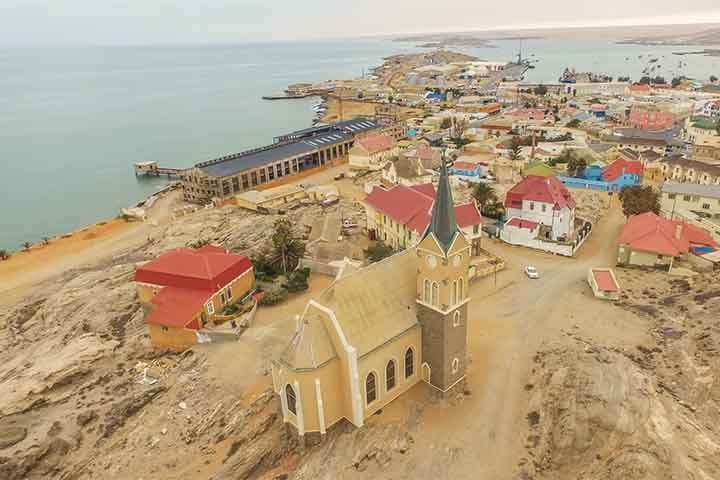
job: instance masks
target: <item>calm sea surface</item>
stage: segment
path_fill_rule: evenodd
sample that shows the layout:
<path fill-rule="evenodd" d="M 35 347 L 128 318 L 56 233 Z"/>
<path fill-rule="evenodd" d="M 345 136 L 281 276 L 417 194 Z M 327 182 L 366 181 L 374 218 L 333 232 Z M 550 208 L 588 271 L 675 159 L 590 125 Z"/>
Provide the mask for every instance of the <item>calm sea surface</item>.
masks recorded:
<path fill-rule="evenodd" d="M 261 95 L 281 91 L 288 83 L 352 77 L 381 62 L 382 56 L 418 50 L 412 45 L 381 40 L 345 40 L 336 42 L 183 47 L 132 47 L 68 49 L 0 49 L 0 248 L 17 249 L 22 242 L 39 240 L 117 214 L 120 208 L 131 205 L 165 184 L 161 179 L 136 179 L 131 168 L 134 161 L 157 160 L 163 165 L 179 167 L 270 142 L 274 135 L 311 125 L 313 99 L 269 102 L 260 100 Z M 688 62 L 682 73 L 700 78 L 720 73 L 720 58 L 670 55 L 681 48 L 618 46 L 608 42 L 524 41 L 523 48 L 526 55 L 534 54 L 539 61 L 527 80 L 554 82 L 564 67 L 638 77 L 648 60 L 637 56 L 651 54 L 659 58 L 660 73 L 669 77 L 680 71 L 678 61 Z M 488 60 L 509 60 L 517 51 L 520 42 L 497 42 L 497 48 L 460 49 Z"/>

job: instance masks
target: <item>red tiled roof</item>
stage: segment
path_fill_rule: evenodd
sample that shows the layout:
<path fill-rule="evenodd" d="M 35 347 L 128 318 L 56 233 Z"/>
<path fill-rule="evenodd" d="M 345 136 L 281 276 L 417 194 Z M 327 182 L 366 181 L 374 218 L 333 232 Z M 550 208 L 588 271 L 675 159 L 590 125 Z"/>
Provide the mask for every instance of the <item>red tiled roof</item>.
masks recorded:
<path fill-rule="evenodd" d="M 508 221 L 506 225 L 512 226 L 517 228 L 526 229 L 531 231 L 536 229 L 539 223 L 532 221 L 528 220 L 517 217 L 513 217 Z"/>
<path fill-rule="evenodd" d="M 197 250 L 183 248 L 170 251 L 136 269 L 135 281 L 157 285 L 214 292 L 218 291 L 240 275 L 252 268 L 252 264 L 249 258 L 245 256 L 228 254 L 218 247 L 207 246 Z"/>
<path fill-rule="evenodd" d="M 592 269 L 592 274 L 594 278 L 599 290 L 609 292 L 615 292 L 619 290 L 619 285 L 617 284 L 609 270 L 604 270 Z"/>
<path fill-rule="evenodd" d="M 618 243 L 628 245 L 633 249 L 669 256 L 676 256 L 688 252 L 691 245 L 717 246 L 717 244 L 705 230 L 682 222 L 662 218 L 652 212 L 647 212 L 642 214 L 630 217 L 623 228 L 618 239 Z"/>
<path fill-rule="evenodd" d="M 170 287 L 165 287 L 151 300 L 154 308 L 146 319 L 146 323 L 177 328 L 181 328 L 185 327 L 198 329 L 200 325 L 190 325 L 193 321 L 198 312 L 202 309 L 206 302 L 212 297 L 213 293 L 208 291 Z"/>
<path fill-rule="evenodd" d="M 363 148 L 370 153 L 375 153 L 381 151 L 388 150 L 394 147 L 396 143 L 395 139 L 393 137 L 386 135 L 373 135 L 356 140 L 356 144 Z"/>
<path fill-rule="evenodd" d="M 639 161 L 626 160 L 626 159 L 621 158 L 608 165 L 603 172 L 602 177 L 605 181 L 612 181 L 624 174 L 632 174 L 641 175 L 643 170 L 642 163 Z"/>
<path fill-rule="evenodd" d="M 425 231 L 430 222 L 432 207 L 435 195 L 435 190 L 432 184 L 423 184 L 410 187 L 399 185 L 389 189 L 374 187 L 366 199 L 368 205 L 390 217 L 398 223 L 421 234 Z M 474 203 L 470 202 L 465 204 L 455 205 L 456 218 L 459 226 L 464 228 L 481 223 L 481 217 Z"/>
<path fill-rule="evenodd" d="M 522 200 L 527 200 L 552 204 L 554 209 L 558 210 L 567 207 L 572 209 L 575 208 L 575 202 L 566 187 L 554 176 L 545 177 L 533 175 L 529 175 L 513 187 L 507 192 L 505 204 L 506 207 L 521 208 Z"/>

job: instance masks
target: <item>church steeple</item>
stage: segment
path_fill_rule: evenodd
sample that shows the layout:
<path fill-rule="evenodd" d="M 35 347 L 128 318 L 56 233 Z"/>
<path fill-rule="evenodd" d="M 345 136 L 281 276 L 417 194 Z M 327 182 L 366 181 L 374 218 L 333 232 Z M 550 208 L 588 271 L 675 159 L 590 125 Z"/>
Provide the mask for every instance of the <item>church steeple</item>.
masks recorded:
<path fill-rule="evenodd" d="M 445 253 L 447 253 L 454 239 L 456 234 L 459 230 L 456 220 L 453 199 L 448 177 L 445 155 L 443 154 L 439 181 L 435 201 L 433 205 L 431 221 L 426 231 L 423 236 L 423 239 L 429 235 L 433 234 L 443 249 Z"/>

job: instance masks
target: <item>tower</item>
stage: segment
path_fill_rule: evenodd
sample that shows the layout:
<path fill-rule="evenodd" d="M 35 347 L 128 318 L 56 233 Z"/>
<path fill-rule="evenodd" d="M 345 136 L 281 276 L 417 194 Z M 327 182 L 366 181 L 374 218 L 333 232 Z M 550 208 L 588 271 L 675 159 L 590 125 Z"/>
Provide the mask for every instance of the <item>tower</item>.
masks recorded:
<path fill-rule="evenodd" d="M 424 380 L 444 394 L 458 387 L 462 387 L 466 369 L 467 337 L 468 272 L 471 254 L 471 245 L 457 225 L 445 159 L 443 158 L 438 186 L 430 223 L 416 249 L 418 261 L 417 296 L 417 315 L 422 328 L 422 375 Z"/>

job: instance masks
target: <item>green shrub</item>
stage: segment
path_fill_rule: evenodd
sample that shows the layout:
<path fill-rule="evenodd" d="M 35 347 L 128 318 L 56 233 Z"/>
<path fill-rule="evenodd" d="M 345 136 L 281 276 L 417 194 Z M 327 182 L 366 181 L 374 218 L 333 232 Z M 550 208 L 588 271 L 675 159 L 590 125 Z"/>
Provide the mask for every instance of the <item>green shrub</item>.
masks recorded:
<path fill-rule="evenodd" d="M 260 305 L 274 305 L 279 303 L 283 301 L 287 298 L 288 294 L 288 290 L 282 287 L 277 287 L 272 290 L 267 291 L 263 297 L 260 301 Z"/>
<path fill-rule="evenodd" d="M 310 273 L 310 269 L 306 267 L 306 268 L 299 269 L 292 272 L 289 275 L 286 287 L 289 292 L 299 292 L 309 289 L 308 280 Z"/>

